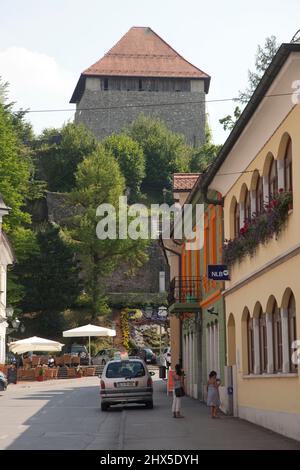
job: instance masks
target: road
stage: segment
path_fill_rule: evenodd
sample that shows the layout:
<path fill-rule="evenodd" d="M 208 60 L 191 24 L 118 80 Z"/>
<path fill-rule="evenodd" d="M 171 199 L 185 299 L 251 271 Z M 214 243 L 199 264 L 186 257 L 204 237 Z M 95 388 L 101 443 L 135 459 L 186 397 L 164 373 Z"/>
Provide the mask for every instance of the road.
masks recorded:
<path fill-rule="evenodd" d="M 219 421 L 209 418 L 207 407 L 195 400 L 184 396 L 183 403 L 184 419 L 173 419 L 171 412 L 171 396 L 167 396 L 165 389 L 166 385 L 163 381 L 155 380 L 154 409 L 150 410 L 137 406 L 115 408 L 107 412 L 101 412 L 99 404 L 99 379 L 95 377 L 86 378 L 44 382 L 22 383 L 10 385 L 7 391 L 0 393 L 0 449 L 73 449 L 122 450 L 141 449 L 145 450 L 160 449 L 185 449 L 190 450 L 213 449 L 300 449 L 300 442 L 294 441 L 242 420 L 224 416 Z"/>

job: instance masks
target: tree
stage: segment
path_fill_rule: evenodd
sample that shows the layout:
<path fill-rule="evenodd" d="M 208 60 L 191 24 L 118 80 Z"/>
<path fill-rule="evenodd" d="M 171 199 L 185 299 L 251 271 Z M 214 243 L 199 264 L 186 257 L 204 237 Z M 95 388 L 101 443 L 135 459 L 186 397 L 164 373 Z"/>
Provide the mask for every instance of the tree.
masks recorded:
<path fill-rule="evenodd" d="M 33 137 L 32 127 L 25 119 L 26 111 L 13 112 L 12 107 L 14 103 L 7 103 L 7 94 L 8 84 L 0 82 L 0 93 L 1 97 L 0 110 L 0 191 L 6 204 L 11 208 L 9 215 L 4 218 L 3 225 L 3 229 L 8 235 L 13 247 L 17 260 L 21 261 L 32 254 L 35 249 L 36 240 L 35 236 L 30 227 L 31 217 L 27 207 L 27 202 L 41 196 L 42 187 L 39 181 L 34 180 L 34 167 L 32 159 L 32 150 L 28 143 Z M 9 270 L 8 281 L 8 302 L 16 307 L 21 300 L 23 295 L 23 289 L 18 276 Z"/>
<path fill-rule="evenodd" d="M 253 94 L 266 70 L 269 66 L 278 49 L 279 45 L 277 44 L 277 40 L 275 36 L 270 36 L 265 39 L 264 47 L 258 45 L 255 60 L 255 70 L 253 71 L 248 70 L 248 87 L 243 91 L 239 91 L 239 97 L 235 100 L 244 105 L 250 100 Z M 219 120 L 222 125 L 224 130 L 231 130 L 234 126 L 236 122 L 239 118 L 241 114 L 241 109 L 237 106 L 234 111 L 233 117 L 229 115 Z"/>
<path fill-rule="evenodd" d="M 99 314 L 108 312 L 104 288 L 101 279 L 112 272 L 121 261 L 126 261 L 133 266 L 140 266 L 146 259 L 145 249 L 146 241 L 126 239 L 108 239 L 102 240 L 96 237 L 96 228 L 99 220 L 96 216 L 96 208 L 103 203 L 111 204 L 118 212 L 119 204 L 119 196 L 123 195 L 125 188 L 125 181 L 118 164 L 113 155 L 106 150 L 104 146 L 99 145 L 97 149 L 79 164 L 76 174 L 76 186 L 71 196 L 77 212 L 72 222 L 72 227 L 65 227 L 66 236 L 71 241 L 80 261 L 85 292 L 90 307 L 92 320 L 96 320 Z"/>
<path fill-rule="evenodd" d="M 95 150 L 98 144 L 93 134 L 89 131 L 81 124 L 70 123 L 59 129 L 46 129 L 39 138 L 36 147 L 36 163 L 38 170 L 38 177 L 46 181 L 49 191 L 66 192 L 71 191 L 75 185 L 75 174 L 78 164 Z"/>
<path fill-rule="evenodd" d="M 6 232 L 12 236 L 15 234 L 17 228 L 24 224 L 30 223 L 30 215 L 24 209 L 26 197 L 29 193 L 30 187 L 30 162 L 23 146 L 15 129 L 11 115 L 4 109 L 3 105 L 0 105 L 0 191 L 5 202 L 11 209 L 9 216 L 4 219 L 4 228 Z"/>
<path fill-rule="evenodd" d="M 146 163 L 146 175 L 142 186 L 145 191 L 154 189 L 156 192 L 161 194 L 162 189 L 171 185 L 172 174 L 178 172 L 184 172 L 189 171 L 189 165 L 191 153 L 191 148 L 187 145 L 183 136 L 179 134 L 174 133 L 169 130 L 163 121 L 141 115 L 129 128 L 127 132 L 133 139 L 137 141 L 142 148 L 144 152 Z"/>
<path fill-rule="evenodd" d="M 232 130 L 240 116 L 242 111 L 241 110 L 239 106 L 236 106 L 235 110 L 234 108 L 233 117 L 232 115 L 228 115 L 225 117 L 219 120 L 219 121 L 222 125 L 224 130 Z"/>
<path fill-rule="evenodd" d="M 22 289 L 22 295 L 18 303 L 18 307 L 23 314 L 28 313 L 34 316 L 36 328 L 40 334 L 47 333 L 55 336 L 58 332 L 57 328 L 62 326 L 62 312 L 74 304 L 81 291 L 81 284 L 79 280 L 79 271 L 78 264 L 75 260 L 73 250 L 66 244 L 61 235 L 59 228 L 47 225 L 40 230 L 36 235 L 36 244 L 35 249 L 31 251 L 30 255 L 15 265 L 13 269 L 12 274 L 18 279 Z"/>
<path fill-rule="evenodd" d="M 103 143 L 105 148 L 114 155 L 119 165 L 125 179 L 126 185 L 131 191 L 130 195 L 132 200 L 135 196 L 139 194 L 142 181 L 145 176 L 145 159 L 143 151 L 139 144 L 129 136 L 124 133 L 120 134 L 114 134 L 104 139 Z"/>
<path fill-rule="evenodd" d="M 259 45 L 257 47 L 257 51 L 255 59 L 255 70 L 253 71 L 248 70 L 248 86 L 245 91 L 239 91 L 239 96 L 238 100 L 242 103 L 247 103 L 252 96 L 260 81 L 266 70 L 269 66 L 279 47 L 277 40 L 275 36 L 270 36 L 265 39 L 265 42 L 263 47 Z"/>
<path fill-rule="evenodd" d="M 200 173 L 204 172 L 213 161 L 216 157 L 221 147 L 222 146 L 213 144 L 212 138 L 212 134 L 211 129 L 208 123 L 208 121 L 206 118 L 205 125 L 205 143 L 198 147 L 193 149 L 190 163 L 190 171 L 193 172 Z"/>

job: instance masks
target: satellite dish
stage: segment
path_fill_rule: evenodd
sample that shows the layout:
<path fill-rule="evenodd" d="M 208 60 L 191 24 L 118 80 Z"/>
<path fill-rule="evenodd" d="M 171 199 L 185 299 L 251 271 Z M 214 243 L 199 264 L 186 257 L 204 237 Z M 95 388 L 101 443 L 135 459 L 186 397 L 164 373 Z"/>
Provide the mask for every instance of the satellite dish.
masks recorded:
<path fill-rule="evenodd" d="M 291 41 L 291 43 L 293 43 L 300 42 L 300 28 L 294 35 Z"/>

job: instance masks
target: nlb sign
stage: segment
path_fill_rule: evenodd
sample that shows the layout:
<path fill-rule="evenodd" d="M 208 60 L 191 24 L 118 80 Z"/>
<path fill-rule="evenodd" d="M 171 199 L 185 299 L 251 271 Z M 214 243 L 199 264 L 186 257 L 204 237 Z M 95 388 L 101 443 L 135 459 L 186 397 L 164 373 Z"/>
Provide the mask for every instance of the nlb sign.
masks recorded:
<path fill-rule="evenodd" d="M 227 265 L 208 265 L 208 279 L 211 279 L 217 281 L 221 281 L 230 280 L 229 271 Z"/>

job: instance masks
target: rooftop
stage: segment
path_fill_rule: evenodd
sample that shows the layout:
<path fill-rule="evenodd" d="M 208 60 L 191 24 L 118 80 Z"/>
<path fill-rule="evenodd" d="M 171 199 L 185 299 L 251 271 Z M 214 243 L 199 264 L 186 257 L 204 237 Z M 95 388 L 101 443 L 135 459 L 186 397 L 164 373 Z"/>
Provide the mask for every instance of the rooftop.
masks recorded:
<path fill-rule="evenodd" d="M 172 188 L 173 186 L 173 191 L 188 191 L 192 190 L 192 189 L 199 178 L 199 176 L 202 174 L 198 173 L 177 173 L 173 174 L 173 181 Z"/>
<path fill-rule="evenodd" d="M 132 27 L 103 57 L 84 71 L 81 75 L 70 102 L 76 102 L 82 86 L 82 80 L 87 76 L 97 76 L 114 77 L 118 76 L 129 77 L 145 77 L 186 78 L 203 79 L 205 82 L 205 91 L 208 92 L 210 76 L 186 60 L 149 27 Z"/>

